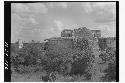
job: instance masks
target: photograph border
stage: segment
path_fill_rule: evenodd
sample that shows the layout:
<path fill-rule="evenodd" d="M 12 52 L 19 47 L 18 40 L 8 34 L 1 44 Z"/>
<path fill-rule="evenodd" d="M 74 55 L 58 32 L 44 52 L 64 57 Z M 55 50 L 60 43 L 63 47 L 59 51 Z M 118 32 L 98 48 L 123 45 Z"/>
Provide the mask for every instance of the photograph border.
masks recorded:
<path fill-rule="evenodd" d="M 4 82 L 11 82 L 11 70 L 10 55 L 11 39 L 11 3 L 32 3 L 47 2 L 116 2 L 116 82 L 119 82 L 119 1 L 4 1 Z"/>

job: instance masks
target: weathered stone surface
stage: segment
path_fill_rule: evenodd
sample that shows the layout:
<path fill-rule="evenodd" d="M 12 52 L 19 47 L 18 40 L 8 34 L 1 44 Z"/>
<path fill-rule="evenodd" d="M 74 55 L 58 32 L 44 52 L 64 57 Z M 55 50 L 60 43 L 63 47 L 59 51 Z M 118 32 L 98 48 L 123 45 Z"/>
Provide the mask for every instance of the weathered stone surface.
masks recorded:
<path fill-rule="evenodd" d="M 72 34 L 73 30 L 68 29 L 64 29 L 61 33 L 61 37 L 72 37 Z"/>

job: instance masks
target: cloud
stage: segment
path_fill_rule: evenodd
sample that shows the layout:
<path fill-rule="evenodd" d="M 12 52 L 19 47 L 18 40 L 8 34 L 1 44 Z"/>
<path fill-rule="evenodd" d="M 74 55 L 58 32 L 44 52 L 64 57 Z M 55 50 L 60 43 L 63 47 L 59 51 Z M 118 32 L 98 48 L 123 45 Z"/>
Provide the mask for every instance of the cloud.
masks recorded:
<path fill-rule="evenodd" d="M 12 14 L 11 17 L 11 41 L 14 41 L 18 39 L 19 38 L 19 34 L 20 34 L 22 28 L 20 20 L 22 20 L 20 16 L 16 14 Z"/>
<path fill-rule="evenodd" d="M 32 25 L 30 26 L 35 25 L 39 23 L 35 20 L 35 18 L 34 17 L 30 17 L 24 18 L 19 15 L 19 14 L 14 13 L 14 14 L 11 15 L 11 18 L 15 20 L 12 20 L 12 22 L 19 25 L 24 26 L 28 24 Z"/>
<path fill-rule="evenodd" d="M 34 19 L 36 18 L 30 17 L 29 20 L 31 23 L 35 25 L 38 24 L 36 20 Z"/>
<path fill-rule="evenodd" d="M 12 3 L 11 6 L 11 10 L 14 12 L 19 13 L 30 12 L 30 10 L 26 3 L 21 4 L 23 3 Z"/>
<path fill-rule="evenodd" d="M 33 13 L 37 14 L 40 13 L 44 14 L 48 12 L 48 9 L 45 4 L 41 3 L 12 3 L 11 5 L 12 9 L 11 7 L 12 12 L 21 13 Z"/>
<path fill-rule="evenodd" d="M 47 2 L 48 7 L 53 8 L 54 7 L 54 3 L 53 2 L 49 2 L 48 4 Z"/>
<path fill-rule="evenodd" d="M 88 2 L 86 3 L 82 3 L 82 6 L 85 12 L 91 16 L 95 21 L 96 22 L 97 22 L 100 23 L 98 22 L 102 23 L 111 22 L 116 20 L 116 6 L 115 2 Z"/>
<path fill-rule="evenodd" d="M 34 30 L 36 28 L 33 28 L 37 25 L 35 24 L 38 24 L 36 20 L 34 19 L 36 18 L 30 17 L 26 18 L 22 18 L 19 14 L 13 13 L 15 14 L 11 14 L 11 38 L 12 36 L 11 40 L 14 41 L 18 39 L 18 38 L 25 37 L 22 35 L 27 35 L 25 34 L 24 34 L 24 30 L 29 32 Z"/>
<path fill-rule="evenodd" d="M 56 25 L 58 30 L 61 31 L 63 30 L 63 23 L 62 22 L 58 20 L 54 20 L 54 24 Z"/>
<path fill-rule="evenodd" d="M 111 22 L 113 23 L 107 24 L 103 25 L 105 24 L 99 24 L 101 25 L 97 24 L 99 25 L 93 27 L 93 29 L 97 29 L 102 31 L 101 32 L 102 37 L 115 37 L 116 35 L 116 29 L 115 22 Z"/>
<path fill-rule="evenodd" d="M 11 15 L 14 19 L 15 18 L 15 22 L 16 22 L 20 25 L 24 27 L 25 27 L 25 29 L 31 28 L 40 23 L 38 21 L 37 23 L 36 17 L 39 15 L 44 14 L 48 12 L 48 9 L 44 3 L 12 3 L 11 6 L 11 11 L 12 9 Z M 15 17 L 14 16 L 18 17 L 17 18 L 17 20 Z"/>
<path fill-rule="evenodd" d="M 93 26 L 99 25 L 101 26 L 98 26 L 98 29 L 101 29 L 103 33 L 102 35 L 105 36 L 113 36 L 115 33 L 115 28 L 116 28 L 115 24 L 109 25 L 108 26 L 109 21 L 110 23 L 115 20 L 115 14 L 116 13 L 114 7 L 115 4 L 114 3 L 109 5 L 108 3 L 94 3 L 96 2 L 88 3 L 84 2 L 81 8 L 81 4 L 82 2 L 75 3 L 61 2 L 50 2 L 46 3 L 12 3 L 12 7 L 11 19 L 12 19 L 11 23 L 12 29 L 11 36 L 13 40 L 16 38 L 20 38 L 26 40 L 26 41 L 34 39 L 35 40 L 39 40 L 47 38 L 60 36 L 60 32 L 64 29 L 68 28 L 70 29 L 79 28 L 74 24 L 85 24 L 82 26 L 87 26 L 87 28 L 92 28 L 93 30 Z M 103 26 L 104 25 L 106 26 Z"/>
<path fill-rule="evenodd" d="M 68 7 L 68 3 L 66 2 L 50 2 L 48 3 L 47 3 L 50 8 L 59 7 L 63 8 L 67 8 Z"/>
<path fill-rule="evenodd" d="M 44 14 L 48 12 L 48 9 L 45 4 L 41 3 L 29 3 L 27 4 L 32 13 L 40 13 Z"/>
<path fill-rule="evenodd" d="M 91 13 L 93 10 L 91 3 L 87 2 L 86 3 L 82 3 L 82 6 L 83 8 L 86 13 Z"/>
<path fill-rule="evenodd" d="M 65 2 L 59 2 L 59 5 L 63 8 L 67 8 L 68 6 L 69 5 Z"/>

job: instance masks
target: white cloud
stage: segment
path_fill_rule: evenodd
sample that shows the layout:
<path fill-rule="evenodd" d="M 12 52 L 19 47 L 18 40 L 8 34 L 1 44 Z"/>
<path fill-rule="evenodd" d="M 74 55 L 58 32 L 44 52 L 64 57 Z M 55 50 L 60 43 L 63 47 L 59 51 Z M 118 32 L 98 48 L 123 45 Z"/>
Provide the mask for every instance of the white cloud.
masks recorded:
<path fill-rule="evenodd" d="M 21 13 L 22 11 L 22 13 L 26 12 L 30 12 L 30 10 L 28 6 L 24 3 L 23 4 L 21 3 L 12 3 L 11 6 L 11 10 L 17 13 Z"/>
<path fill-rule="evenodd" d="M 116 15 L 116 6 L 115 2 L 105 2 L 103 3 L 96 3 L 92 6 L 95 8 L 97 8 L 101 10 L 105 10 L 104 11 L 112 13 L 114 15 Z"/>
<path fill-rule="evenodd" d="M 59 5 L 63 8 L 67 8 L 68 6 L 69 5 L 65 2 L 59 2 Z"/>
<path fill-rule="evenodd" d="M 37 13 L 35 14 L 39 13 L 43 13 L 41 14 L 47 13 L 48 9 L 45 4 L 41 3 L 12 3 L 11 6 L 12 6 L 11 10 L 17 13 Z"/>
<path fill-rule="evenodd" d="M 29 34 L 27 33 L 29 32 L 30 34 L 32 30 L 33 32 L 35 28 L 33 27 L 36 27 L 39 22 L 37 22 L 36 18 L 35 18 L 37 14 L 43 14 L 47 13 L 48 9 L 44 4 L 40 3 L 12 3 L 11 6 L 11 30 L 12 28 L 11 32 L 12 31 L 11 33 L 12 41 L 17 39 L 18 38 L 22 37 L 27 38 L 23 36 L 26 34 L 31 35 Z"/>
<path fill-rule="evenodd" d="M 15 13 L 11 15 L 11 30 L 12 28 L 11 33 L 11 38 L 12 36 L 11 41 L 13 41 L 17 40 L 17 39 L 22 37 L 23 34 L 27 34 L 23 32 L 25 31 L 23 30 L 28 31 L 30 31 L 28 32 L 33 31 L 34 31 L 35 28 L 33 27 L 37 24 L 38 24 L 34 17 L 32 17 L 24 18 L 22 17 L 18 14 Z"/>
<path fill-rule="evenodd" d="M 93 29 L 97 29 L 101 30 L 101 33 L 102 37 L 115 37 L 116 35 L 116 27 L 114 23 L 112 23 L 105 25 L 101 25 L 101 24 L 94 27 L 93 28 Z"/>
<path fill-rule="evenodd" d="M 11 15 L 12 20 L 11 23 L 21 25 L 21 26 L 29 24 L 31 25 L 35 25 L 39 23 L 35 20 L 35 17 L 30 17 L 24 18 L 22 17 L 18 14 L 15 13 Z"/>
<path fill-rule="evenodd" d="M 87 2 L 85 3 L 86 2 L 82 3 L 82 6 L 84 10 L 87 14 L 89 14 L 94 18 L 96 22 L 110 22 L 115 20 L 116 16 L 116 3 L 114 2 Z"/>
<path fill-rule="evenodd" d="M 91 3 L 87 2 L 86 3 L 82 3 L 82 6 L 85 11 L 85 12 L 90 13 L 94 10 L 93 9 Z"/>
<path fill-rule="evenodd" d="M 63 30 L 63 23 L 62 22 L 58 20 L 54 20 L 54 22 L 60 32 L 61 31 Z"/>
<path fill-rule="evenodd" d="M 31 3 L 27 4 L 32 12 L 33 13 L 44 13 L 42 14 L 47 13 L 48 9 L 45 5 L 46 4 L 40 3 Z"/>
<path fill-rule="evenodd" d="M 96 7 L 105 8 L 107 6 L 111 6 L 109 7 L 114 6 L 115 6 L 115 2 L 97 2 L 92 5 Z"/>
<path fill-rule="evenodd" d="M 35 25 L 38 24 L 36 20 L 34 19 L 36 18 L 30 17 L 29 20 L 31 23 Z"/>
<path fill-rule="evenodd" d="M 66 2 L 50 2 L 46 4 L 51 8 L 57 7 L 66 8 L 68 7 L 68 3 Z"/>
<path fill-rule="evenodd" d="M 111 9 L 111 12 L 114 12 L 114 10 L 116 7 L 116 6 L 115 2 L 87 2 L 85 3 L 86 2 L 82 3 L 82 5 L 85 11 L 88 13 L 90 13 L 97 10 L 105 10 L 110 11 Z M 88 11 L 89 11 L 90 12 L 88 12 Z"/>
<path fill-rule="evenodd" d="M 46 4 L 51 8 L 55 7 L 54 6 L 54 3 L 50 2 Z"/>

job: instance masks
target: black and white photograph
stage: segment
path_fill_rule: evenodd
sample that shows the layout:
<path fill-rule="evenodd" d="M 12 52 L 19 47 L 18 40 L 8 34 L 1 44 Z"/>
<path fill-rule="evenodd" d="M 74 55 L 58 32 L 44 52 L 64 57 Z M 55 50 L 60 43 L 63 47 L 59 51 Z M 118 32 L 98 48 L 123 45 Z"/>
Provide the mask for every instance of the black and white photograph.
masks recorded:
<path fill-rule="evenodd" d="M 5 39 L 5 48 L 10 47 L 8 51 L 4 50 L 4 76 L 4 81 L 6 82 L 8 78 L 10 82 L 119 82 L 119 50 L 118 52 L 119 46 L 119 23 L 119 1 L 13 1 L 9 2 L 9 7 L 7 1 L 4 1 L 5 25 L 4 29 L 7 31 L 4 31 Z M 9 15 L 7 18 L 7 13 Z"/>

